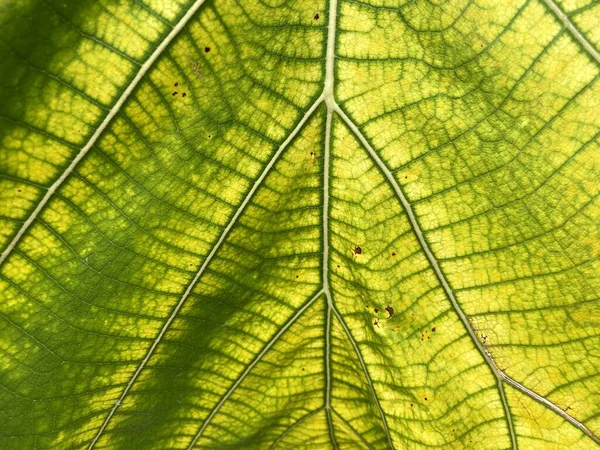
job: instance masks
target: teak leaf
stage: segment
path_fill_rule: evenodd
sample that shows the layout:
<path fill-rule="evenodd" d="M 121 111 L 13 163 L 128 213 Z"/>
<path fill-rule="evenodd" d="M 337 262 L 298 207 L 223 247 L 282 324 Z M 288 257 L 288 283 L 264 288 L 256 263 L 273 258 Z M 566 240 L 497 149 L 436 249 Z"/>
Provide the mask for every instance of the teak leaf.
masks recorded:
<path fill-rule="evenodd" d="M 591 449 L 600 442 L 600 1 L 586 0 L 6 0 L 0 3 L 0 435 L 1 449 L 378 449 Z"/>

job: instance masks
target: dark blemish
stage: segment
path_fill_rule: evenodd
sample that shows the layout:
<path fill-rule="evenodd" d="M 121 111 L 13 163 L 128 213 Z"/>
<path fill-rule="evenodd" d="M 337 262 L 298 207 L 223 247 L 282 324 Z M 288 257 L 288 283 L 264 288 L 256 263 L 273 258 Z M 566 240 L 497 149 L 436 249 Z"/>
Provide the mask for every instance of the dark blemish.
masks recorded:
<path fill-rule="evenodd" d="M 302 371 L 305 371 L 305 368 L 302 368 Z"/>
<path fill-rule="evenodd" d="M 427 401 L 428 400 L 427 397 L 424 397 L 424 400 Z"/>
<path fill-rule="evenodd" d="M 212 135 L 210 134 L 209 133 L 208 138 L 212 138 Z"/>
<path fill-rule="evenodd" d="M 380 320 L 376 319 L 373 324 L 378 327 L 379 327 L 379 321 Z"/>
<path fill-rule="evenodd" d="M 337 265 L 337 268 L 340 268 L 340 265 Z"/>
<path fill-rule="evenodd" d="M 210 52 L 211 48 L 207 46 L 207 47 L 204 48 L 205 53 L 206 53 Z"/>
<path fill-rule="evenodd" d="M 186 92 L 183 92 L 182 95 L 182 97 L 186 97 L 187 96 Z"/>
<path fill-rule="evenodd" d="M 294 277 L 297 279 L 300 277 L 297 275 Z"/>
<path fill-rule="evenodd" d="M 172 96 L 176 96 L 178 93 L 179 92 L 175 91 L 172 93 Z"/>
<path fill-rule="evenodd" d="M 21 192 L 21 189 L 18 189 L 18 192 Z"/>
<path fill-rule="evenodd" d="M 405 180 L 406 179 L 409 177 L 405 176 Z"/>
<path fill-rule="evenodd" d="M 396 253 L 394 252 L 392 252 L 392 256 L 396 256 Z"/>
<path fill-rule="evenodd" d="M 355 247 L 353 251 L 353 252 L 355 255 L 359 255 L 362 254 L 362 248 L 359 246 L 355 246 Z"/>
<path fill-rule="evenodd" d="M 176 87 L 179 85 L 178 82 L 175 82 L 174 85 Z"/>
<path fill-rule="evenodd" d="M 379 313 L 379 309 L 378 308 L 374 308 L 374 312 L 377 313 Z"/>
<path fill-rule="evenodd" d="M 410 406 L 413 407 L 413 403 L 411 403 Z"/>
<path fill-rule="evenodd" d="M 315 20 L 319 20 L 320 19 L 320 15 L 318 13 L 316 14 L 315 15 L 313 19 Z"/>
<path fill-rule="evenodd" d="M 388 319 L 389 319 L 394 315 L 394 311 L 393 307 L 392 307 L 388 305 L 385 309 L 388 313 L 389 314 Z"/>
<path fill-rule="evenodd" d="M 436 332 L 436 327 L 434 327 L 432 328 L 431 329 L 432 332 Z"/>

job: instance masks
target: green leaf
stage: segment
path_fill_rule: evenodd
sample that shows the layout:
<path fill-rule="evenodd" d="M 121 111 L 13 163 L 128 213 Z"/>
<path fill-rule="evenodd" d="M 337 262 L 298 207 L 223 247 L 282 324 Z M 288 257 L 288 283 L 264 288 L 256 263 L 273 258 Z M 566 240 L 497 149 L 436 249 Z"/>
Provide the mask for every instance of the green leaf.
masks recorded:
<path fill-rule="evenodd" d="M 4 0 L 0 10 L 0 448 L 221 449 L 591 449 L 600 444 L 600 80 L 600 3 L 587 0 L 329 0 L 129 0 Z"/>

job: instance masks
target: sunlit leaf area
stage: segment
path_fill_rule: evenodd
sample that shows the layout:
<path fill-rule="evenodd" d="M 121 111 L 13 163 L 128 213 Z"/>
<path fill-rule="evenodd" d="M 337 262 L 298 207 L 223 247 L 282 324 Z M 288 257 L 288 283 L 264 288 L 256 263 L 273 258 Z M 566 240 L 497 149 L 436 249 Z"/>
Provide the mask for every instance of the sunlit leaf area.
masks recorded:
<path fill-rule="evenodd" d="M 600 0 L 0 0 L 0 449 L 401 450 L 436 449 L 589 450 L 600 446 Z"/>

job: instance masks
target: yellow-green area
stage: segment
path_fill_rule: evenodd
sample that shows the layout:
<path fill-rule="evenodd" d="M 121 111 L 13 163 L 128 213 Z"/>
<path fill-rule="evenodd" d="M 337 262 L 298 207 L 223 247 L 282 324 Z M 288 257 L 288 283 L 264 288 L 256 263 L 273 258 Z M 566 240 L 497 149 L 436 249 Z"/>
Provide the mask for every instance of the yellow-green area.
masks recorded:
<path fill-rule="evenodd" d="M 593 0 L 0 0 L 0 449 L 247 449 L 251 450 L 600 449 L 600 1 Z"/>

